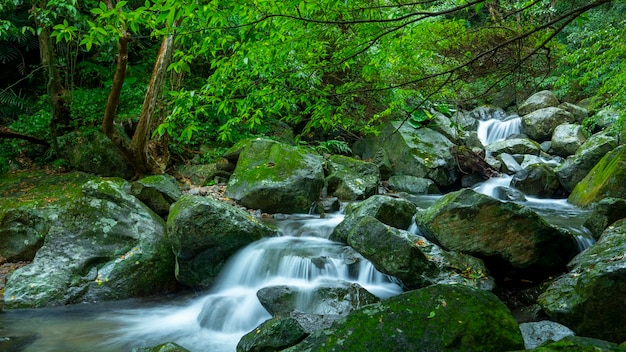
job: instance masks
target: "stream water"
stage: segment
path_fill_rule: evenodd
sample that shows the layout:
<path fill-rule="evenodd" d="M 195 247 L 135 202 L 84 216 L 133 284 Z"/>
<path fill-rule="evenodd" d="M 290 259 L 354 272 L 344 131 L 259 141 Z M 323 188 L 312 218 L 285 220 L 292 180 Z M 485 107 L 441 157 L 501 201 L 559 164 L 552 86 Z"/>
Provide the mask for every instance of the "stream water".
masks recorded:
<path fill-rule="evenodd" d="M 270 316 L 257 300 L 256 293 L 260 288 L 277 285 L 297 286 L 304 292 L 298 309 L 305 312 L 324 313 L 324 307 L 311 307 L 305 294 L 318 287 L 346 281 L 357 283 L 382 299 L 399 293 L 403 290 L 394 279 L 380 273 L 366 260 L 359 260 L 355 267 L 351 249 L 327 239 L 335 226 L 344 219 L 342 214 L 332 214 L 322 220 L 318 216 L 294 215 L 273 222 L 281 230 L 282 236 L 262 239 L 249 245 L 231 258 L 214 287 L 209 291 L 177 296 L 88 304 L 36 310 L 12 310 L 0 312 L 0 336 L 19 337 L 11 350 L 28 352 L 65 351 L 128 351 L 132 348 L 156 345 L 168 341 L 174 341 L 192 351 L 234 351 L 239 339 Z M 565 200 L 526 198 L 521 203 L 534 209 L 548 221 L 570 230 L 578 240 L 581 250 L 594 242 L 582 226 L 584 211 L 568 204 Z M 487 144 L 519 132 L 519 116 L 502 121 L 482 121 L 479 130 L 480 138 Z M 497 197 L 498 189 L 509 188 L 511 177 L 493 178 L 473 188 L 479 192 Z M 435 195 L 417 197 L 418 206 L 425 208 L 440 197 Z"/>

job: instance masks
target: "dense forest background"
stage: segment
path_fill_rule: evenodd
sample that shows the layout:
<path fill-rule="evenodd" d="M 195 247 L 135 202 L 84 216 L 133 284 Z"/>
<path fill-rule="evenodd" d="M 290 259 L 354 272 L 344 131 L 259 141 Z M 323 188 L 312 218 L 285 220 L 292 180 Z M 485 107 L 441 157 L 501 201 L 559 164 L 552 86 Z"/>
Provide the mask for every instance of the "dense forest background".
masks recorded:
<path fill-rule="evenodd" d="M 609 107 L 621 112 L 615 127 L 622 128 L 626 115 L 626 3 L 619 1 L 536 0 L 520 1 L 498 0 L 469 1 L 313 0 L 283 1 L 248 0 L 244 1 L 194 0 L 120 1 L 0 0 L 0 172 L 35 164 L 66 167 L 57 139 L 68 133 L 102 131 L 134 167 L 135 177 L 164 171 L 173 164 L 211 161 L 234 142 L 252 135 L 290 136 L 291 141 L 335 152 L 346 152 L 351 142 L 377 130 L 383 121 L 403 119 L 417 128 L 427 124 L 434 110 L 447 114 L 484 103 L 509 108 L 536 91 L 550 88 L 564 101 L 583 102 L 591 111 Z M 586 126 L 593 127 L 593 113 Z"/>

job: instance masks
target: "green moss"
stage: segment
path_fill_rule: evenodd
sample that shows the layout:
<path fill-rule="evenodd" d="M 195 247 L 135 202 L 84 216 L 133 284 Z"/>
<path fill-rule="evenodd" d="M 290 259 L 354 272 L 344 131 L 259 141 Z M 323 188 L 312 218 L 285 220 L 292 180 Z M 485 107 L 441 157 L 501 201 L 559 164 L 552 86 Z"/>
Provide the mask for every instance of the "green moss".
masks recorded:
<path fill-rule="evenodd" d="M 571 203 L 578 206 L 587 206 L 606 197 L 626 198 L 626 146 L 620 146 L 603 157 L 589 173 L 586 177 L 575 186 L 568 200 Z"/>

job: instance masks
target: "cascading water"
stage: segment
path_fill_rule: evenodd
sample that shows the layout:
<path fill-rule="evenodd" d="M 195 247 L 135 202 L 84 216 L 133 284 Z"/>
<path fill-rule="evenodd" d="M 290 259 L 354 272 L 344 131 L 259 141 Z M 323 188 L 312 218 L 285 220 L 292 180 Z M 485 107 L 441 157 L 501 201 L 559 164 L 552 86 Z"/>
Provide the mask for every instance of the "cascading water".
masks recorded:
<path fill-rule="evenodd" d="M 520 133 L 521 119 L 518 115 L 511 115 L 504 120 L 496 119 L 492 119 L 484 121 L 479 121 L 477 132 L 479 139 L 486 147 L 487 145 L 497 141 L 503 140 L 512 135 Z"/>

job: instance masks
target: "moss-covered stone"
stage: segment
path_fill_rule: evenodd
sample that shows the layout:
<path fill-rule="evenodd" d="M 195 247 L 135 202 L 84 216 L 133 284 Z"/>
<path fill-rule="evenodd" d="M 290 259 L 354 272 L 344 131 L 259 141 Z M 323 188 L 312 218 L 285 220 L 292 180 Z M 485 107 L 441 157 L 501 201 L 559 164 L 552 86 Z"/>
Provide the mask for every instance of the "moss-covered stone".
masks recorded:
<path fill-rule="evenodd" d="M 170 207 L 175 201 L 183 195 L 176 183 L 175 179 L 168 175 L 153 175 L 141 179 L 135 182 L 131 186 L 131 193 L 134 195 L 156 213 L 161 216 L 167 216 Z"/>
<path fill-rule="evenodd" d="M 542 198 L 551 198 L 555 196 L 560 188 L 560 183 L 554 171 L 545 163 L 530 164 L 522 170 L 516 173 L 511 182 L 511 186 L 529 196 L 536 196 Z"/>
<path fill-rule="evenodd" d="M 530 352 L 605 352 L 622 352 L 626 351 L 626 347 L 621 347 L 614 343 L 582 336 L 569 336 L 557 341 L 549 341 L 535 348 L 525 351 Z"/>
<path fill-rule="evenodd" d="M 272 352 L 284 349 L 292 346 L 303 340 L 308 335 L 295 319 L 290 317 L 277 317 L 266 321 L 252 331 L 242 337 L 236 348 L 236 352 Z"/>
<path fill-rule="evenodd" d="M 190 352 L 190 351 L 179 345 L 175 343 L 171 342 L 166 343 L 151 347 L 135 348 L 130 351 L 132 352 Z"/>
<path fill-rule="evenodd" d="M 619 198 L 626 198 L 626 145 L 622 145 L 605 155 L 593 168 L 585 178 L 576 185 L 568 199 L 569 202 L 575 205 L 584 207 L 608 197 Z"/>
<path fill-rule="evenodd" d="M 250 243 L 263 237 L 273 235 L 274 231 L 246 212 L 238 208 L 210 198 L 190 195 L 183 195 L 171 208 L 167 222 L 168 235 L 173 251 L 176 256 L 176 277 L 179 282 L 192 287 L 210 287 L 213 283 L 228 258 L 239 249 Z"/>
<path fill-rule="evenodd" d="M 308 212 L 314 202 L 318 200 L 324 184 L 323 159 L 320 155 L 309 153 L 302 149 L 290 146 L 266 139 L 259 138 L 251 141 L 244 146 L 240 153 L 236 168 L 229 181 L 226 195 L 249 208 L 258 209 L 272 213 L 287 213 Z"/>
<path fill-rule="evenodd" d="M 610 225 L 616 221 L 621 219 L 626 218 L 626 199 L 620 198 L 604 198 L 595 204 L 591 213 L 584 223 L 585 227 L 590 230 L 596 240 L 600 237 L 601 233 Z"/>
<path fill-rule="evenodd" d="M 348 317 L 335 323 L 331 328 L 313 333 L 301 343 L 286 350 L 290 352 L 317 351 L 415 351 L 502 351 L 523 349 L 523 340 L 517 324 L 506 307 L 492 293 L 462 285 L 435 285 L 421 289 L 404 293 L 381 302 L 363 307 L 350 313 Z"/>
<path fill-rule="evenodd" d="M 493 142 L 488 145 L 486 151 L 494 157 L 502 153 L 512 154 L 518 154 L 539 155 L 541 151 L 541 146 L 536 142 L 527 138 L 514 138 Z"/>
<path fill-rule="evenodd" d="M 557 126 L 567 122 L 573 122 L 574 118 L 569 112 L 563 109 L 555 107 L 549 107 L 545 108 L 542 108 L 522 116 L 522 132 L 528 135 L 528 137 L 535 141 L 540 142 L 546 141 L 551 139 L 553 133 Z"/>
<path fill-rule="evenodd" d="M 336 197 L 343 201 L 347 201 L 362 200 L 378 193 L 378 185 L 380 181 L 380 176 L 378 168 L 375 164 L 340 155 L 332 155 L 327 162 L 329 175 L 326 177 L 327 189 L 328 194 Z"/>

